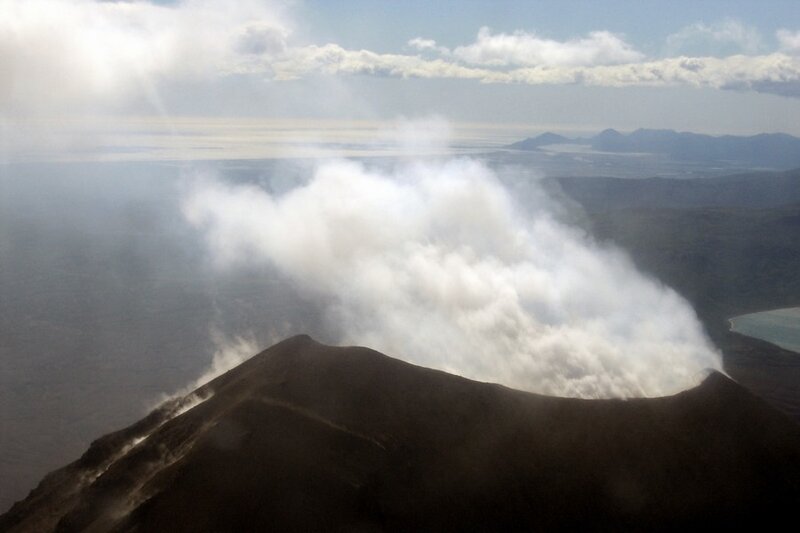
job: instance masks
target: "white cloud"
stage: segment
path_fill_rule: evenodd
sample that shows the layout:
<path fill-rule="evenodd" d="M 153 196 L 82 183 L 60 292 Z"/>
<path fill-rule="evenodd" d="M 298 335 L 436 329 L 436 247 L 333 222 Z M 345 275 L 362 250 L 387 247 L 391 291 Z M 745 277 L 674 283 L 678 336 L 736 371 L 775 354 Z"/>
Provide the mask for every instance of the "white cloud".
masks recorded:
<path fill-rule="evenodd" d="M 408 45 L 415 49 L 422 50 L 429 50 L 436 49 L 437 47 L 436 41 L 431 39 L 425 39 L 418 37 L 412 39 L 408 41 Z"/>
<path fill-rule="evenodd" d="M 613 33 L 605 31 L 593 31 L 586 37 L 564 41 L 541 38 L 533 34 L 520 31 L 509 34 L 504 33 L 492 34 L 490 28 L 484 27 L 479 30 L 476 41 L 470 45 L 455 47 L 452 55 L 469 64 L 492 66 L 584 66 L 627 63 L 643 60 L 644 55 Z"/>
<path fill-rule="evenodd" d="M 445 55 L 450 54 L 450 50 L 445 47 L 437 45 L 436 41 L 432 39 L 428 39 L 417 37 L 408 41 L 408 46 L 422 52 L 434 52 Z"/>
<path fill-rule="evenodd" d="M 658 87 L 683 85 L 722 89 L 745 89 L 790 92 L 800 83 L 800 60 L 785 53 L 752 56 L 734 55 L 723 57 L 673 57 L 646 61 L 637 55 L 639 60 L 618 64 L 589 64 L 568 65 L 582 57 L 587 63 L 592 54 L 560 55 L 563 64 L 554 64 L 558 55 L 554 53 L 549 59 L 550 63 L 510 68 L 498 68 L 490 64 L 493 60 L 487 55 L 481 67 L 457 61 L 463 47 L 437 58 L 427 58 L 416 55 L 394 54 L 381 54 L 366 50 L 349 50 L 333 43 L 322 46 L 295 47 L 274 58 L 256 58 L 256 62 L 239 65 L 240 72 L 261 72 L 269 70 L 279 79 L 296 79 L 319 73 L 330 75 L 362 75 L 398 77 L 466 79 L 487 83 L 517 83 L 533 85 L 572 84 L 615 87 L 644 86 Z M 436 45 L 432 40 L 421 40 L 414 45 L 427 51 Z M 595 62 L 601 62 L 598 57 L 610 58 L 610 54 L 595 56 Z M 535 62 L 532 55 L 526 61 Z M 510 61 L 508 53 L 503 61 Z"/>
<path fill-rule="evenodd" d="M 366 50 L 348 50 L 334 43 L 321 46 L 314 45 L 294 48 L 277 58 L 261 58 L 248 64 L 243 63 L 238 66 L 238 73 L 256 73 L 271 70 L 278 80 L 291 80 L 318 73 L 331 75 L 344 74 L 355 74 L 400 77 L 474 79 L 490 81 L 495 74 L 502 74 L 491 70 L 472 68 L 442 59 L 427 59 L 417 56 L 398 54 L 381 54 Z"/>
<path fill-rule="evenodd" d="M 436 163 L 409 163 L 388 171 L 369 168 L 354 162 L 330 162 L 320 165 L 309 182 L 282 195 L 273 195 L 255 186 L 236 186 L 208 180 L 195 182 L 183 205 L 187 219 L 203 231 L 221 268 L 251 262 L 269 262 L 304 291 L 319 299 L 342 343 L 365 345 L 419 364 L 541 393 L 586 397 L 651 396 L 673 393 L 698 383 L 706 367 L 720 368 L 719 356 L 708 342 L 691 307 L 676 293 L 642 276 L 621 253 L 600 247 L 582 233 L 555 220 L 546 197 L 522 213 L 488 167 L 469 159 Z"/>
<path fill-rule="evenodd" d="M 791 31 L 784 29 L 776 31 L 776 36 L 779 42 L 781 50 L 794 55 L 800 54 L 800 31 L 791 32 Z"/>
<path fill-rule="evenodd" d="M 577 83 L 593 86 L 624 87 L 629 86 L 660 86 L 683 85 L 724 89 L 749 89 L 760 83 L 797 83 L 800 78 L 800 62 L 784 54 L 778 53 L 764 56 L 746 56 L 740 55 L 723 58 L 703 57 L 694 58 L 682 57 L 622 65 L 567 69 L 518 69 L 509 73 L 513 81 L 530 84 Z"/>
<path fill-rule="evenodd" d="M 321 47 L 313 46 L 292 49 L 280 58 L 270 62 L 269 67 L 278 79 L 297 79 L 314 73 L 429 78 L 471 79 L 484 83 L 517 83 L 533 85 L 572 84 L 614 87 L 647 86 L 656 87 L 683 85 L 722 89 L 750 89 L 761 90 L 767 83 L 791 88 L 800 82 L 800 62 L 797 58 L 781 53 L 757 56 L 734 55 L 722 58 L 708 57 L 679 57 L 615 65 L 605 65 L 584 67 L 542 66 L 499 70 L 491 68 L 468 66 L 444 59 L 426 59 L 421 57 L 397 54 L 380 54 L 364 50 L 354 51 L 330 44 Z M 243 71 L 259 72 L 268 67 L 256 63 L 246 65 Z"/>
<path fill-rule="evenodd" d="M 220 0 L 189 0 L 166 6 L 143 2 L 99 2 L 88 0 L 0 0 L 0 98 L 0 112 L 31 112 L 44 109 L 61 109 L 88 101 L 92 105 L 116 103 L 134 94 L 143 94 L 157 101 L 158 84 L 166 80 L 195 80 L 216 76 L 234 63 L 250 56 L 279 53 L 285 50 L 289 30 L 280 5 L 250 0 L 227 2 Z"/>
<path fill-rule="evenodd" d="M 755 54 L 762 48 L 762 41 L 761 36 L 757 29 L 745 25 L 739 21 L 732 19 L 725 19 L 719 22 L 708 24 L 702 22 L 694 23 L 667 37 L 667 52 L 673 55 L 681 53 L 698 54 L 705 56 L 709 55 L 739 53 Z"/>

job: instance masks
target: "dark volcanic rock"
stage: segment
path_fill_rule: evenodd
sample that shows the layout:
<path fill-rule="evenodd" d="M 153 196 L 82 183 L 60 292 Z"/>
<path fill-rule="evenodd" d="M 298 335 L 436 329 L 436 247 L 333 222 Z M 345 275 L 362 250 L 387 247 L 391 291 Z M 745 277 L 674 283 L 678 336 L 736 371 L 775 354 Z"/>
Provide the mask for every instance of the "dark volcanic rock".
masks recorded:
<path fill-rule="evenodd" d="M 142 531 L 351 530 L 672 529 L 680 527 L 755 527 L 769 520 L 791 517 L 800 499 L 800 427 L 721 374 L 712 374 L 699 387 L 671 397 L 633 400 L 583 400 L 546 397 L 477 382 L 401 362 L 365 348 L 333 348 L 299 335 L 272 347 L 197 391 L 208 400 L 171 419 L 176 405 L 168 406 L 136 425 L 97 441 L 82 459 L 48 476 L 32 494 L 0 518 L 0 531 Z"/>

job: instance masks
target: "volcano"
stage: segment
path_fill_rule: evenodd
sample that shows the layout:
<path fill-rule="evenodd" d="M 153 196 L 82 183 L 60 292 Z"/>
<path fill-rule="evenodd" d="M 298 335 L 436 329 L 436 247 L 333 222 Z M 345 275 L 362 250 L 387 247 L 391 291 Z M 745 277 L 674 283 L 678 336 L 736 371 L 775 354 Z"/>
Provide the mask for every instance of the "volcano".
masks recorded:
<path fill-rule="evenodd" d="M 96 531 L 531 530 L 662 530 L 692 527 L 761 527 L 778 519 L 791 519 L 800 500 L 800 426 L 725 376 L 712 372 L 701 385 L 670 397 L 620 400 L 586 400 L 543 396 L 479 382 L 405 363 L 366 348 L 323 346 L 307 336 L 295 336 L 269 348 L 183 398 L 170 401 L 130 427 L 96 440 L 79 460 L 46 476 L 29 496 L 0 517 L 0 531 Z"/>

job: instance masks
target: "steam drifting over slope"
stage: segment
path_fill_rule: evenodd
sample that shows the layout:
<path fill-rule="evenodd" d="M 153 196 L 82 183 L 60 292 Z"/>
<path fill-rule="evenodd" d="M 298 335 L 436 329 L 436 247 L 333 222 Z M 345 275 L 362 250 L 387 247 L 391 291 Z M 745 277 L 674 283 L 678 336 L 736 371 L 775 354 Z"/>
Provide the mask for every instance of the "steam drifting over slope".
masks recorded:
<path fill-rule="evenodd" d="M 386 172 L 350 160 L 320 163 L 310 181 L 283 194 L 272 194 L 254 185 L 231 185 L 207 177 L 194 180 L 185 198 L 184 211 L 189 221 L 204 232 L 216 263 L 223 269 L 254 262 L 269 262 L 302 290 L 318 296 L 342 342 L 366 345 L 422 365 L 540 393 L 590 398 L 667 395 L 698 384 L 707 368 L 720 369 L 720 356 L 709 343 L 691 307 L 676 293 L 641 275 L 621 252 L 599 246 L 580 231 L 556 220 L 545 198 L 522 211 L 492 171 L 482 163 L 466 158 L 439 162 L 405 162 Z"/>

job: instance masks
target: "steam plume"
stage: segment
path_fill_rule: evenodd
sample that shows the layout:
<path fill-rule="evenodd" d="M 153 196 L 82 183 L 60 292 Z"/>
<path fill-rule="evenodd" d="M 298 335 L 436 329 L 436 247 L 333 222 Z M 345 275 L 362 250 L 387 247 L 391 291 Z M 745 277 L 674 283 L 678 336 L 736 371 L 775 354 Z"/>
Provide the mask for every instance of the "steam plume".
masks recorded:
<path fill-rule="evenodd" d="M 691 307 L 677 293 L 638 273 L 623 253 L 597 245 L 587 235 L 556 220 L 545 197 L 522 210 L 490 169 L 476 160 L 456 159 L 443 162 L 405 162 L 390 170 L 378 170 L 350 160 L 320 163 L 310 181 L 278 196 L 254 185 L 233 185 L 207 178 L 194 181 L 185 199 L 184 212 L 189 221 L 205 233 L 215 261 L 222 269 L 253 262 L 270 262 L 300 289 L 318 296 L 342 342 L 366 345 L 411 362 L 535 392 L 574 397 L 625 397 L 667 395 L 697 384 L 707 368 L 720 368 L 719 356 L 706 337 Z"/>

